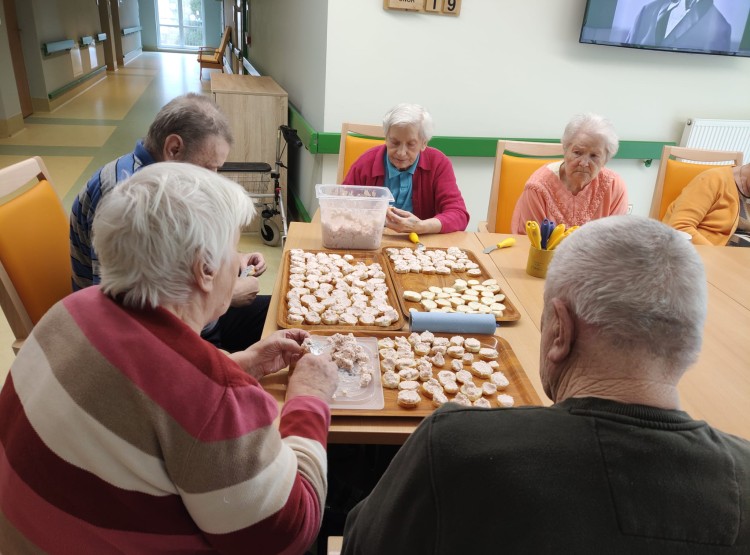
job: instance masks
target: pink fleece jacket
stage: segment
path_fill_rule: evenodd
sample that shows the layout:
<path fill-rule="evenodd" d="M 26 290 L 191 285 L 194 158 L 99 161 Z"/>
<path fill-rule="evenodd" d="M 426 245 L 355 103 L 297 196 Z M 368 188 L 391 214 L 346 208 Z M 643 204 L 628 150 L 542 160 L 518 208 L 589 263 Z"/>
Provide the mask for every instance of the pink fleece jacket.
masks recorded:
<path fill-rule="evenodd" d="M 456 179 L 450 160 L 440 151 L 428 146 L 421 154 L 412 181 L 412 193 L 413 213 L 421 219 L 437 218 L 442 224 L 441 234 L 465 230 L 469 221 L 469 215 L 460 191 L 457 186 Z M 385 168 L 385 144 L 370 149 L 357 159 L 351 167 L 343 182 L 348 185 L 384 186 Z"/>
<path fill-rule="evenodd" d="M 620 176 L 606 167 L 602 168 L 594 180 L 576 195 L 571 193 L 560 180 L 559 173 L 560 161 L 541 167 L 531 175 L 515 207 L 511 224 L 511 232 L 525 235 L 525 223 L 529 220 L 541 221 L 545 218 L 551 219 L 558 224 L 563 223 L 567 226 L 582 225 L 589 221 L 611 215 L 627 213 L 628 200 L 626 186 Z"/>

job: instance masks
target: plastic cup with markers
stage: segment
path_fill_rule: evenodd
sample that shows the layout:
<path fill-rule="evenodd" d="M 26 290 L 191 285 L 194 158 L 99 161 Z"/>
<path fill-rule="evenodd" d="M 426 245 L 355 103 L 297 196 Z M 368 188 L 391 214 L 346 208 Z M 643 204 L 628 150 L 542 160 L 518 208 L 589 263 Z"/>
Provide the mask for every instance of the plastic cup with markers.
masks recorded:
<path fill-rule="evenodd" d="M 562 240 L 579 227 L 577 226 L 572 226 L 568 228 L 563 224 L 557 224 L 553 221 L 545 218 L 541 224 L 535 221 L 526 221 L 526 232 L 530 241 L 529 255 L 527 260 L 526 273 L 534 277 L 545 278 L 549 264 L 553 257 L 555 248 L 559 245 Z"/>

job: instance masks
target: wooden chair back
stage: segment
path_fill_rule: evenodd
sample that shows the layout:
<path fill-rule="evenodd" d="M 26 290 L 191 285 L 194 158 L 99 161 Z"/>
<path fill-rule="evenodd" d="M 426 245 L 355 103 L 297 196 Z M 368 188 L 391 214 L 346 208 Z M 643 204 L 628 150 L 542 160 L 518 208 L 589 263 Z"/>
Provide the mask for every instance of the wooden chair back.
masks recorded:
<path fill-rule="evenodd" d="M 562 158 L 563 152 L 561 143 L 547 143 L 499 140 L 497 146 L 487 217 L 487 231 L 495 233 L 511 233 L 511 221 L 516 203 L 521 194 L 526 183 L 533 172 L 544 165 Z"/>
<path fill-rule="evenodd" d="M 51 184 L 48 172 L 41 158 L 35 157 L 0 170 L 0 304 L 16 339 L 11 347 L 17 351 L 34 326 L 50 307 L 72 291 L 69 240 L 69 221 L 58 196 Z M 29 182 L 38 181 L 29 187 Z"/>
<path fill-rule="evenodd" d="M 232 28 L 228 25 L 224 31 L 218 48 L 208 47 L 200 47 L 198 54 L 198 58 L 200 69 L 200 75 L 202 80 L 202 71 L 204 68 L 215 69 L 220 69 L 223 73 L 224 65 L 223 60 L 225 51 L 230 41 Z"/>
<path fill-rule="evenodd" d="M 342 123 L 337 175 L 337 184 L 341 184 L 348 172 L 351 166 L 364 152 L 373 147 L 384 143 L 385 139 L 383 130 L 381 126 L 350 123 Z"/>
<path fill-rule="evenodd" d="M 711 168 L 718 162 L 741 166 L 743 158 L 743 153 L 738 151 L 720 151 L 681 147 L 666 145 L 663 149 L 649 216 L 661 221 L 669 205 L 678 197 L 682 190 L 695 176 Z"/>

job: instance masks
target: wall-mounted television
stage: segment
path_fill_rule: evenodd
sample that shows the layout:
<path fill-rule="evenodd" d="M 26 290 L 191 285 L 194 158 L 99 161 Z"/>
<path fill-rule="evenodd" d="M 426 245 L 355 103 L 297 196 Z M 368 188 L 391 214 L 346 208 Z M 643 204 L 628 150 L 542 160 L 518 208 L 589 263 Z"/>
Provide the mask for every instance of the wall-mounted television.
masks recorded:
<path fill-rule="evenodd" d="M 750 57 L 750 0 L 587 0 L 579 42 L 586 43 L 656 50 Z"/>

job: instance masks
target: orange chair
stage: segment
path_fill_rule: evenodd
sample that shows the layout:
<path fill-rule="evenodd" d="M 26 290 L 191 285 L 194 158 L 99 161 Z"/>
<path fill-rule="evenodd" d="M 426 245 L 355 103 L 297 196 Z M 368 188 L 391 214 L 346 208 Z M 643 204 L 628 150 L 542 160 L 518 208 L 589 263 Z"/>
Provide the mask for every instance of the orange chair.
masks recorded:
<path fill-rule="evenodd" d="M 682 190 L 695 176 L 713 167 L 711 163 L 729 163 L 733 165 L 743 165 L 743 153 L 736 151 L 717 151 L 664 145 L 650 211 L 650 217 L 661 221 L 669 205 L 678 197 Z"/>
<path fill-rule="evenodd" d="M 55 191 L 50 182 L 47 170 L 41 158 L 35 157 L 0 170 L 0 252 L 0 304 L 16 339 L 12 346 L 14 353 L 18 351 L 34 326 L 52 305 L 71 292 L 71 267 L 69 249 L 69 225 L 68 218 Z M 31 186 L 26 186 L 33 180 L 39 181 Z"/>
<path fill-rule="evenodd" d="M 343 123 L 342 125 L 337 174 L 337 185 L 342 183 L 351 166 L 366 150 L 384 143 L 385 141 L 383 130 L 381 126 L 347 123 Z"/>
<path fill-rule="evenodd" d="M 511 221 L 516 203 L 522 192 L 525 185 L 532 173 L 542 166 L 562 158 L 563 152 L 561 143 L 544 143 L 498 140 L 487 217 L 487 221 L 479 223 L 479 230 L 494 233 L 511 233 Z"/>
<path fill-rule="evenodd" d="M 220 69 L 223 73 L 224 67 L 224 53 L 231 37 L 231 27 L 227 26 L 224 31 L 219 48 L 207 47 L 200 47 L 198 54 L 198 60 L 200 68 L 200 79 L 202 79 L 202 71 L 204 68 L 215 69 Z"/>

